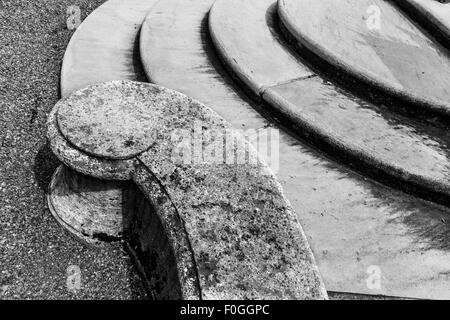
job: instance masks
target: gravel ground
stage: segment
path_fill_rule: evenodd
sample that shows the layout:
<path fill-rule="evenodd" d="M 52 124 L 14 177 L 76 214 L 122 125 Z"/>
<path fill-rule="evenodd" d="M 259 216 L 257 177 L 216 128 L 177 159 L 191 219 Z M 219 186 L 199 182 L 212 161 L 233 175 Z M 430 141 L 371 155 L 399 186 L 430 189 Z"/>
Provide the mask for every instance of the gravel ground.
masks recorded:
<path fill-rule="evenodd" d="M 119 243 L 103 251 L 90 249 L 80 244 L 59 226 L 46 207 L 45 192 L 51 176 L 58 164 L 46 145 L 45 132 L 46 116 L 59 98 L 59 73 L 64 52 L 72 32 L 66 28 L 66 7 L 73 5 L 80 6 L 83 18 L 104 1 L 98 0 L 37 0 L 0 0 L 0 123 L 1 127 L 0 138 L 0 299 L 136 299 L 145 298 L 145 292 L 130 260 Z M 70 266 L 78 266 L 81 271 L 81 290 L 71 292 L 67 287 L 67 271 Z"/>

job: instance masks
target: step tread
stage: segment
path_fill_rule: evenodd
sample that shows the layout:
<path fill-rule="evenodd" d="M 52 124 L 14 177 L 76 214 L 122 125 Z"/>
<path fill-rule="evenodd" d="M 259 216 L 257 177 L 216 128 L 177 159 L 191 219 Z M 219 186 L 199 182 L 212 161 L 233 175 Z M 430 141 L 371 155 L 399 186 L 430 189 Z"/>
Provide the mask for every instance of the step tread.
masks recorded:
<path fill-rule="evenodd" d="M 205 47 L 207 43 L 202 25 L 205 14 L 213 4 L 213 0 L 197 0 L 194 6 L 191 1 L 169 0 L 170 1 L 159 2 L 147 16 L 142 26 L 140 42 L 140 49 L 142 64 L 150 82 L 156 83 L 184 93 L 211 107 L 223 117 L 232 112 L 235 116 L 231 121 L 235 127 L 244 129 L 251 128 L 261 128 L 269 124 L 259 114 L 255 113 L 249 104 L 238 95 L 232 87 L 232 84 L 218 73 L 205 54 Z M 196 22 L 195 28 L 192 28 L 192 21 Z M 184 10 L 182 15 L 179 10 L 180 6 Z"/>
<path fill-rule="evenodd" d="M 226 51 L 226 55 L 221 56 L 233 69 L 238 78 L 243 81 L 254 92 L 258 94 L 266 88 L 298 78 L 305 78 L 314 75 L 312 71 L 301 63 L 293 56 L 288 48 L 279 44 L 279 39 L 273 36 L 273 31 L 267 27 L 267 21 L 272 19 L 271 13 L 275 7 L 274 2 L 265 15 L 254 15 L 254 2 L 239 2 L 240 13 L 234 17 L 230 17 L 235 9 L 232 5 L 228 6 L 224 4 L 215 4 L 213 8 L 221 7 L 211 13 L 209 22 L 214 24 L 214 29 L 222 30 L 227 33 L 225 42 L 219 37 L 214 37 L 214 30 L 212 35 L 216 49 L 219 53 Z M 257 4 L 267 9 L 267 1 L 261 1 Z M 247 29 L 241 29 L 244 25 Z"/>
<path fill-rule="evenodd" d="M 450 89 L 447 85 L 450 81 L 450 60 L 447 53 L 431 40 L 397 8 L 387 1 L 379 0 L 344 0 L 339 2 L 328 0 L 317 2 L 313 5 L 307 0 L 279 0 L 279 11 L 282 23 L 295 39 L 318 56 L 356 78 L 383 90 L 388 93 L 421 106 L 421 108 L 445 115 L 450 115 Z"/>
<path fill-rule="evenodd" d="M 136 52 L 135 43 L 142 23 L 147 12 L 158 0 L 109 0 L 92 12 L 75 31 L 66 49 L 63 61 L 60 80 L 61 97 L 64 97 L 75 91 L 91 84 L 120 79 L 125 79 L 139 81 L 146 81 L 145 75 L 140 64 L 140 60 Z"/>
<path fill-rule="evenodd" d="M 380 169 L 395 178 L 425 189 L 433 193 L 441 193 L 450 198 L 450 160 L 448 156 L 448 147 L 450 143 L 450 135 L 447 131 L 416 123 L 351 96 L 317 77 L 304 77 L 303 71 L 283 80 L 287 83 L 266 87 L 263 99 L 287 116 L 294 124 L 332 145 L 336 149 L 357 159 L 373 169 Z M 268 37 L 267 14 L 273 1 L 269 0 L 217 0 L 211 10 L 209 23 L 213 40 L 220 55 L 233 73 L 244 82 L 259 83 L 259 73 L 270 61 L 259 59 L 259 52 L 276 53 L 283 49 L 273 49 L 282 45 L 272 35 L 270 41 L 264 40 Z M 280 73 L 290 73 L 292 56 L 283 64 L 283 58 L 287 54 L 285 50 L 281 56 L 272 55 L 271 59 L 277 62 L 277 68 Z M 245 48 L 239 51 L 239 47 Z"/>

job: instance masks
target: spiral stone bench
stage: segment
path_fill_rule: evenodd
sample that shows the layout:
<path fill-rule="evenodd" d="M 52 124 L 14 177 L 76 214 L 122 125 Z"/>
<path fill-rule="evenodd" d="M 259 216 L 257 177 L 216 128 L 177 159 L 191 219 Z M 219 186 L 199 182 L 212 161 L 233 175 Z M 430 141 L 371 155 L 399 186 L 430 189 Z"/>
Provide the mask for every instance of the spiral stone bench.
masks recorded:
<path fill-rule="evenodd" d="M 122 215 L 123 234 L 136 254 L 155 298 L 212 299 L 323 299 L 327 296 L 307 241 L 291 207 L 274 176 L 247 141 L 210 109 L 177 92 L 153 85 L 127 81 L 115 81 L 85 88 L 58 102 L 50 115 L 48 135 L 52 150 L 67 167 L 60 170 L 54 177 L 49 199 L 53 214 L 77 236 L 81 235 L 85 241 L 90 235 L 82 229 L 103 229 L 104 238 L 110 236 L 102 225 L 110 226 L 120 211 Z M 111 183 L 102 180 L 122 181 L 123 198 L 121 202 L 114 198 L 95 198 L 95 191 L 83 199 L 85 204 L 110 203 L 114 210 L 105 205 L 103 211 L 90 211 L 79 202 L 66 202 L 73 195 L 83 198 L 80 192 L 86 182 L 108 188 Z M 73 214 L 84 216 L 89 225 L 72 224 Z M 214 161 L 206 153 L 212 145 L 216 151 Z M 98 179 L 83 180 L 85 175 Z M 226 147 L 220 148 L 226 137 Z M 192 138 L 185 140 L 192 133 Z"/>
<path fill-rule="evenodd" d="M 293 42 L 299 49 L 305 48 L 327 63 L 336 67 L 344 73 L 374 88 L 380 89 L 385 93 L 411 103 L 410 107 L 439 117 L 446 121 L 450 113 L 450 90 L 447 85 L 450 81 L 450 61 L 448 52 L 429 39 L 427 35 L 390 2 L 382 0 L 343 0 L 338 2 L 331 0 L 321 1 L 312 7 L 307 0 L 278 0 L 278 10 L 282 25 Z"/>

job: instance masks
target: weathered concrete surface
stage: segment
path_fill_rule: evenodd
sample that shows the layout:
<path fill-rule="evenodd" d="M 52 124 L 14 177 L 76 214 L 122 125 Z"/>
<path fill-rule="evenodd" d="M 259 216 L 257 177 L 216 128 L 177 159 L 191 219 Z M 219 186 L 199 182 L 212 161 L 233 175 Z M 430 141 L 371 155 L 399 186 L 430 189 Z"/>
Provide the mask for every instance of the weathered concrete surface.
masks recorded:
<path fill-rule="evenodd" d="M 117 107 L 127 118 L 135 114 L 132 107 L 123 109 L 124 105 L 133 105 L 138 109 L 147 109 L 141 118 L 142 122 L 150 125 L 150 129 L 158 135 L 148 150 L 137 156 L 138 160 L 154 178 L 153 183 L 162 188 L 166 194 L 165 199 L 172 204 L 183 223 L 192 251 L 202 299 L 320 299 L 328 297 L 307 241 L 291 207 L 274 176 L 246 140 L 210 109 L 180 93 L 153 85 L 127 81 L 115 81 L 82 89 L 69 98 L 61 100 L 55 107 L 55 112 L 64 116 L 71 111 L 70 106 L 77 110 L 77 105 L 89 110 L 96 108 L 107 112 Z M 230 147 L 226 153 L 228 162 L 209 162 L 205 156 L 193 157 L 190 163 L 181 162 L 174 155 L 180 143 L 172 138 L 180 129 L 195 132 L 195 124 L 201 123 L 200 142 L 194 136 L 187 146 L 190 153 L 199 142 L 205 149 L 220 142 L 224 144 L 223 135 L 227 129 L 231 135 Z M 155 193 L 145 194 L 155 206 L 157 216 L 161 199 L 154 199 Z M 247 161 L 241 164 L 232 160 L 244 149 Z M 177 266 L 179 279 L 183 279 L 184 264 Z M 83 132 L 88 142 L 91 137 L 88 130 Z M 173 249 L 179 248 L 179 243 L 170 243 Z M 136 183 L 144 183 L 149 181 L 135 178 Z M 164 228 L 165 232 L 170 234 L 175 231 Z M 202 140 L 209 132 L 210 140 Z M 139 186 L 145 193 L 145 185 Z M 151 119 L 144 115 L 154 115 Z M 90 151 L 89 147 L 80 151 Z M 116 99 L 108 100 L 112 95 Z"/>
<path fill-rule="evenodd" d="M 231 86 L 231 82 L 215 71 L 205 52 L 213 52 L 214 48 L 208 43 L 208 32 L 206 22 L 206 15 L 214 0 L 169 0 L 158 2 L 147 16 L 142 26 L 140 40 L 140 54 L 145 71 L 149 81 L 158 84 L 168 87 L 194 97 L 208 106 L 214 106 L 214 110 L 222 115 L 227 114 L 231 106 L 240 105 L 232 110 L 236 115 L 236 119 L 241 119 L 240 123 L 235 125 L 239 128 L 256 127 L 261 128 L 269 122 L 261 122 L 261 117 L 250 108 L 247 103 L 238 96 Z M 192 42 L 198 45 L 192 47 Z M 181 15 L 180 7 L 184 11 Z"/>
<path fill-rule="evenodd" d="M 430 31 L 432 35 L 436 37 L 438 40 L 443 41 L 443 44 L 450 48 L 450 3 L 444 1 L 416 0 L 395 0 L 394 2 L 413 18 L 414 20 L 419 22 L 421 26 Z"/>
<path fill-rule="evenodd" d="M 157 0 L 109 0 L 91 13 L 73 35 L 66 49 L 61 72 L 60 83 L 61 96 L 65 97 L 74 91 L 88 86 L 92 84 L 107 81 L 125 79 L 146 82 L 146 77 L 142 70 L 137 47 L 137 40 L 142 22 L 146 14 Z"/>
<path fill-rule="evenodd" d="M 305 230 L 317 259 L 327 290 L 335 291 L 429 298 L 440 298 L 449 297 L 449 280 L 441 275 L 447 272 L 450 261 L 447 236 L 450 227 L 447 221 L 448 209 L 414 198 L 371 181 L 324 157 L 321 153 L 302 142 L 271 119 L 273 126 L 280 129 L 280 168 L 277 176 L 284 190 Z M 201 101 L 216 111 L 236 128 L 258 129 L 270 124 L 260 115 L 258 110 L 268 116 L 261 107 L 247 100 L 234 85 L 217 60 L 207 34 L 206 16 L 213 1 L 188 1 L 166 0 L 159 3 L 150 11 L 141 33 L 141 45 L 142 55 L 150 80 L 183 92 Z M 382 272 L 381 288 L 367 288 L 368 268 L 372 265 L 379 266 Z"/>
<path fill-rule="evenodd" d="M 318 142 L 333 153 L 339 152 L 364 170 L 381 172 L 383 179 L 387 175 L 397 180 L 402 184 L 406 183 L 428 194 L 439 202 L 450 206 L 450 160 L 447 155 L 450 136 L 447 130 L 426 126 L 397 115 L 352 96 L 319 78 L 284 47 L 271 32 L 267 16 L 273 13 L 272 9 L 273 1 L 217 0 L 210 11 L 209 20 L 211 35 L 218 52 L 231 72 L 252 91 L 290 120 L 295 128 L 308 135 L 313 142 Z M 276 82 L 260 79 L 269 79 L 272 71 L 271 61 L 275 61 L 277 72 L 285 76 Z M 262 51 L 271 58 L 260 59 Z"/>
<path fill-rule="evenodd" d="M 74 146 L 93 156 L 113 160 L 122 160 L 130 159 L 148 149 L 156 137 L 154 115 L 142 104 L 136 102 L 136 98 L 128 92 L 111 90 L 110 95 L 98 97 L 97 103 L 85 105 L 79 102 L 83 100 L 83 95 L 90 96 L 94 94 L 87 89 L 73 93 L 73 94 L 59 103 L 57 121 L 62 135 Z M 117 101 L 121 101 L 121 105 L 116 105 Z M 140 99 L 151 99 L 144 96 Z"/>
<path fill-rule="evenodd" d="M 433 42 L 399 10 L 388 1 L 380 0 L 345 0 L 337 2 L 330 0 L 317 2 L 313 5 L 307 0 L 279 0 L 278 9 L 282 23 L 297 41 L 299 46 L 304 46 L 323 59 L 354 77 L 369 84 L 381 89 L 390 94 L 417 104 L 426 110 L 447 116 L 450 115 L 450 89 L 447 85 L 450 81 L 450 60 L 447 52 Z"/>

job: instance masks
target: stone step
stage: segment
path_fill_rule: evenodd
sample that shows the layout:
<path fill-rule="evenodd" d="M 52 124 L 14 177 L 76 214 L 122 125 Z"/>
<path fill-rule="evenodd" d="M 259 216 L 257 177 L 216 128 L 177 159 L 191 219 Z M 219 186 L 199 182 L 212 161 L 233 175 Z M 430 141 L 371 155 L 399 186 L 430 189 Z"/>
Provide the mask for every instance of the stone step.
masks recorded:
<path fill-rule="evenodd" d="M 437 239 L 445 238 L 449 227 L 441 222 L 449 213 L 448 209 L 410 196 L 374 182 L 325 157 L 321 152 L 298 139 L 296 135 L 275 121 L 262 105 L 248 99 L 242 92 L 245 87 L 234 83 L 222 66 L 216 55 L 208 33 L 207 18 L 213 0 L 165 0 L 157 3 L 149 13 L 141 30 L 140 51 L 146 73 L 150 81 L 182 92 L 208 105 L 236 128 L 259 129 L 271 124 L 280 130 L 278 178 L 307 235 L 328 290 L 407 297 L 436 298 L 448 295 L 448 281 L 443 281 L 434 275 L 447 269 L 450 257 Z M 381 288 L 369 288 L 366 281 L 370 267 L 380 268 L 384 279 Z M 271 6 L 272 10 L 276 8 L 275 0 Z M 245 31 L 237 28 L 236 33 Z"/>
<path fill-rule="evenodd" d="M 446 205 L 450 205 L 450 160 L 448 156 L 448 145 L 450 145 L 450 134 L 448 130 L 420 123 L 401 116 L 357 98 L 319 77 L 281 44 L 273 28 L 274 3 L 270 0 L 217 0 L 211 10 L 209 16 L 210 32 L 217 51 L 228 69 L 250 91 L 280 113 L 301 133 L 332 154 L 340 153 L 346 161 L 351 161 L 359 168 L 376 174 L 380 180 L 389 178 L 408 188 Z"/>
<path fill-rule="evenodd" d="M 327 63 L 339 69 L 345 74 L 387 94 L 410 103 L 408 108 L 438 115 L 446 120 L 450 113 L 450 60 L 447 52 L 434 42 L 389 1 L 379 0 L 343 0 L 338 2 L 331 0 L 320 1 L 313 5 L 307 0 L 279 0 L 278 9 L 282 25 L 300 51 L 305 48 Z"/>
<path fill-rule="evenodd" d="M 124 79 L 138 81 L 147 81 L 141 65 L 138 50 L 138 37 L 141 25 L 147 13 L 158 0 L 109 0 L 92 12 L 83 22 L 73 35 L 67 47 L 63 61 L 60 79 L 61 96 L 64 97 L 77 90 L 92 84 L 111 80 Z"/>
<path fill-rule="evenodd" d="M 450 1 L 426 0 L 395 0 L 394 2 L 416 21 L 419 22 L 422 27 L 428 31 L 445 46 L 450 49 Z"/>

